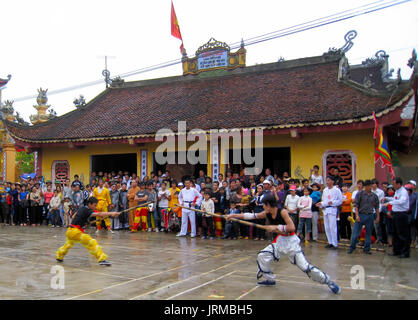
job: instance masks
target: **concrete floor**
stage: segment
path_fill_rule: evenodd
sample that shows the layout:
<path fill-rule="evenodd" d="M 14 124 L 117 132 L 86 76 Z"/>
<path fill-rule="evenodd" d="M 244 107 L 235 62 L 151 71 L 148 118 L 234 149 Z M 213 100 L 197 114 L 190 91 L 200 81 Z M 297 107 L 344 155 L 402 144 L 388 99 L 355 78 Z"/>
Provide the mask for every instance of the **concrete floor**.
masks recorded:
<path fill-rule="evenodd" d="M 185 300 L 204 299 L 208 300 L 261 299 L 265 300 L 302 299 L 418 299 L 418 254 L 413 248 L 410 260 L 387 256 L 384 252 L 375 252 L 370 256 L 364 255 L 360 250 L 349 256 L 344 248 L 334 251 L 325 249 L 323 244 L 315 243 L 302 247 L 309 261 L 329 274 L 342 288 L 341 295 L 333 295 L 326 286 L 312 281 L 285 257 L 274 263 L 277 283 L 276 287 L 257 287 L 255 277 L 257 269 L 256 260 L 257 252 L 270 243 L 250 240 L 209 240 L 177 238 L 172 234 L 139 232 L 134 234 L 124 231 L 115 232 L 112 236 L 105 231 L 96 236 L 93 229 L 86 230 L 98 241 L 113 263 L 111 267 L 101 267 L 82 245 L 76 244 L 67 255 L 63 264 L 65 275 L 65 289 L 52 289 L 50 284 L 52 276 L 51 267 L 56 266 L 55 251 L 65 242 L 65 228 L 0 226 L 0 299 L 180 299 Z M 352 289 L 350 269 L 354 265 L 362 265 L 365 270 L 365 290 Z"/>

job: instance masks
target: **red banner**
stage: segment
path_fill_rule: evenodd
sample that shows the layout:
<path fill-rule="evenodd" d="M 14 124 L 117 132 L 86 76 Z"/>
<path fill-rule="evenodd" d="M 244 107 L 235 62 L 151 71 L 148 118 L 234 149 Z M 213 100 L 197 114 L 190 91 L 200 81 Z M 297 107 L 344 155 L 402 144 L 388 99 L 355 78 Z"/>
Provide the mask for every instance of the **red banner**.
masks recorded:
<path fill-rule="evenodd" d="M 183 53 L 183 42 L 181 34 L 180 29 L 176 15 L 173 4 L 173 2 L 171 2 L 171 35 L 181 40 L 182 42 L 180 49 L 181 53 Z"/>

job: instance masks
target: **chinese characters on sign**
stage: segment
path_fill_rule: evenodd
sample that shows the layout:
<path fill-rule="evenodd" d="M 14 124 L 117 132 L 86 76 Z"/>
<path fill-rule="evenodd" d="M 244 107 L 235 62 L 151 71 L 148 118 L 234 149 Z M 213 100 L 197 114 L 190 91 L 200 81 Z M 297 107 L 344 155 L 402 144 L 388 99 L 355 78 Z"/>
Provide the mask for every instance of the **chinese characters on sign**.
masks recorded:
<path fill-rule="evenodd" d="M 147 174 L 147 150 L 143 149 L 145 150 L 141 150 L 141 179 L 145 179 L 144 178 Z"/>
<path fill-rule="evenodd" d="M 219 67 L 224 67 L 228 66 L 228 52 L 225 50 L 218 50 L 214 51 L 210 51 L 201 53 L 198 57 L 198 70 L 202 70 L 207 69 Z"/>

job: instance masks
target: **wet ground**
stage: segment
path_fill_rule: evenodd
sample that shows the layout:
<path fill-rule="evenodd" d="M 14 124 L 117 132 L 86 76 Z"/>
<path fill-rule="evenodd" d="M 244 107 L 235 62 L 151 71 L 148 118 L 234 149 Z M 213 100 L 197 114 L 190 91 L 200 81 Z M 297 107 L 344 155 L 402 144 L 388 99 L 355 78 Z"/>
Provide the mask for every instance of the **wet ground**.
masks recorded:
<path fill-rule="evenodd" d="M 411 259 L 400 259 L 375 250 L 371 256 L 365 255 L 359 249 L 351 255 L 346 254 L 346 248 L 330 251 L 321 243 L 301 244 L 307 259 L 330 275 L 342 288 L 341 295 L 335 295 L 325 286 L 312 281 L 285 257 L 272 265 L 278 281 L 276 287 L 257 287 L 255 277 L 257 269 L 256 260 L 257 252 L 268 245 L 268 241 L 238 240 L 211 240 L 176 238 L 173 234 L 140 232 L 132 234 L 123 230 L 110 235 L 105 231 L 96 236 L 93 229 L 86 230 L 98 241 L 113 263 L 111 267 L 100 266 L 82 245 L 76 244 L 67 255 L 63 264 L 59 264 L 64 269 L 63 289 L 51 289 L 51 279 L 58 276 L 52 267 L 57 265 L 54 252 L 65 242 L 65 228 L 0 226 L 0 299 L 179 299 L 191 300 L 196 299 L 220 300 L 225 299 L 264 299 L 268 300 L 301 299 L 418 299 L 418 251 L 412 248 Z M 359 273 L 354 266 L 364 267 L 364 290 L 351 287 L 361 285 L 361 281 L 351 277 Z"/>

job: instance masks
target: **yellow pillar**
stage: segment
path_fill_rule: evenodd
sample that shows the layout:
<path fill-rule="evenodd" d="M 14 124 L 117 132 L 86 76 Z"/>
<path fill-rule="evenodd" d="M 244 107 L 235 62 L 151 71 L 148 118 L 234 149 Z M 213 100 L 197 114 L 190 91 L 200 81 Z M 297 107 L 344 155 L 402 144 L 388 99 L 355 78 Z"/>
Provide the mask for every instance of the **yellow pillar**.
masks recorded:
<path fill-rule="evenodd" d="M 6 167 L 4 179 L 6 181 L 15 182 L 16 176 L 16 165 L 15 161 L 16 153 L 15 145 L 7 143 L 8 144 L 3 144 L 2 149 L 3 147 L 3 152 L 5 155 Z"/>

